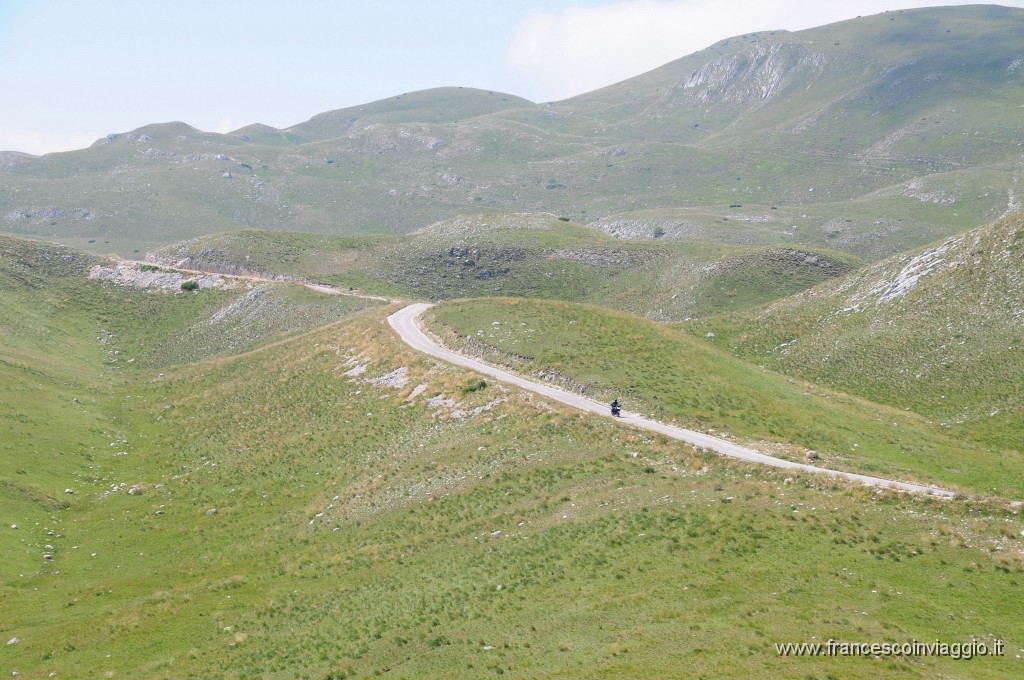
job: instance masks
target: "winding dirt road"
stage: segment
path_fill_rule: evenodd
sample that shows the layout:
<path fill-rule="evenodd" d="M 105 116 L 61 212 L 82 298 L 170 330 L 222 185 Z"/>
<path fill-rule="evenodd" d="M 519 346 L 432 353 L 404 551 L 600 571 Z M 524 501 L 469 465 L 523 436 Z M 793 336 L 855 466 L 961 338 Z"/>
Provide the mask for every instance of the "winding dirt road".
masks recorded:
<path fill-rule="evenodd" d="M 520 387 L 595 415 L 611 418 L 607 405 L 555 387 L 523 378 L 473 358 L 459 354 L 436 343 L 422 331 L 417 322 L 418 317 L 433 305 L 425 303 L 413 303 L 387 317 L 389 324 L 403 341 L 414 349 L 442 360 Z M 826 469 L 773 457 L 710 435 L 654 421 L 635 414 L 624 411 L 617 421 L 651 431 L 741 460 L 792 470 L 827 475 L 875 487 L 947 498 L 955 497 L 955 493 L 944 489 L 848 472 Z"/>
<path fill-rule="evenodd" d="M 433 305 L 426 303 L 411 303 L 389 316 L 387 321 L 400 338 L 413 349 L 450 363 L 461 366 L 563 403 L 595 415 L 611 418 L 607 405 L 544 383 L 534 382 L 478 360 L 455 352 L 438 344 L 423 332 L 417 322 L 418 317 Z M 821 468 L 770 456 L 710 435 L 658 422 L 624 410 L 616 421 L 662 434 L 737 459 L 781 468 L 827 475 L 875 487 L 947 498 L 955 497 L 955 493 L 946 489 Z M 402 301 L 355 292 L 343 291 L 327 285 L 296 281 L 300 285 L 324 294 L 352 296 L 394 303 Z M 284 283 L 278 279 L 269 279 L 253 275 L 217 274 L 226 278 L 242 279 L 264 283 Z M 213 272 L 173 267 L 181 272 L 195 274 L 213 274 Z M 147 263 L 118 259 L 123 262 L 137 266 Z"/>

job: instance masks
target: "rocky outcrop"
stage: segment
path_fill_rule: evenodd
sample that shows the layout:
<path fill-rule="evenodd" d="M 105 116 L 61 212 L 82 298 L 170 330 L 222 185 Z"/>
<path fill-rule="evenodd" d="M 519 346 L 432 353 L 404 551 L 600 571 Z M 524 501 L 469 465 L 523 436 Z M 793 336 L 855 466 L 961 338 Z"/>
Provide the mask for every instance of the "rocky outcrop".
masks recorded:
<path fill-rule="evenodd" d="M 805 55 L 791 44 L 775 43 L 753 44 L 746 52 L 706 63 L 692 73 L 688 79 L 679 85 L 688 97 L 693 97 L 703 103 L 718 102 L 745 103 L 769 99 L 778 92 L 784 83 L 786 75 L 796 67 L 811 64 L 821 65 L 821 55 Z"/>
<path fill-rule="evenodd" d="M 217 274 L 191 274 L 154 267 L 150 269 L 144 270 L 134 263 L 120 262 L 112 266 L 106 265 L 94 265 L 89 272 L 89 278 L 113 283 L 120 286 L 127 286 L 155 290 L 181 291 L 181 284 L 185 281 L 195 281 L 200 288 L 215 288 L 234 287 L 238 282 L 230 281 Z"/>

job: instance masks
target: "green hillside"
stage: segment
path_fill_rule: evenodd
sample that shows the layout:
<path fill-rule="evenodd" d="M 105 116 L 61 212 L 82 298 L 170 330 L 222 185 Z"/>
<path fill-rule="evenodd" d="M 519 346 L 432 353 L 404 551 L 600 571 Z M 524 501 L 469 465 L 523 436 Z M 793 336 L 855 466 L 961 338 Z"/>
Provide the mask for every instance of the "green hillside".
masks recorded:
<path fill-rule="evenodd" d="M 86 278 L 96 259 L 63 248 L 5 240 L 1 267 L 4 313 L 22 325 L 0 324 L 0 381 L 7 433 L 0 462 L 0 634 L 6 642 L 0 671 L 25 677 L 370 677 L 678 677 L 680 672 L 711 677 L 933 677 L 968 672 L 977 679 L 1018 676 L 1024 632 L 1016 605 L 1023 526 L 1017 511 L 998 503 L 943 501 L 887 494 L 735 463 L 577 413 L 501 385 L 480 386 L 476 376 L 419 356 L 399 343 L 383 321 L 389 309 L 337 310 L 339 320 L 290 339 L 231 357 L 215 350 L 185 365 L 143 353 L 237 301 L 242 291 L 210 288 L 189 294 L 130 288 Z M 939 657 L 781 658 L 775 644 L 826 640 L 1004 642 L 1007 655 L 966 661 Z"/>
<path fill-rule="evenodd" d="M 0 506 L 5 516 L 40 520 L 48 512 L 68 505 L 63 491 L 111 456 L 111 432 L 125 430 L 119 422 L 121 401 L 133 398 L 127 385 L 154 380 L 172 366 L 242 352 L 336 320 L 374 303 L 351 298 L 317 296 L 304 289 L 281 285 L 274 288 L 240 286 L 232 289 L 203 288 L 196 292 L 148 290 L 89 279 L 90 271 L 105 264 L 101 259 L 49 244 L 0 237 L 0 406 L 6 434 L 0 441 Z M 4 553 L 15 569 L 35 561 L 22 551 Z"/>
<path fill-rule="evenodd" d="M 633 311 L 655 320 L 672 321 L 745 308 L 789 295 L 850 271 L 862 264 L 857 258 L 834 251 L 788 246 L 739 247 L 660 240 L 649 241 L 621 240 L 547 214 L 471 215 L 452 218 L 401 237 L 347 237 L 250 231 L 208 235 L 162 248 L 149 255 L 156 262 L 207 271 L 293 277 L 384 295 L 437 300 L 502 295 L 594 302 Z"/>
<path fill-rule="evenodd" d="M 320 115 L 282 130 L 258 124 L 222 135 L 172 121 L 109 135 L 87 149 L 38 157 L 0 153 L 0 675 L 28 678 L 719 678 L 1023 678 L 1024 478 L 1024 215 L 1021 210 L 1024 10 L 978 5 L 889 12 L 799 32 L 771 31 L 734 37 L 630 80 L 564 101 L 539 104 L 502 92 L 453 87 L 408 93 Z M 907 495 L 736 461 L 554 402 L 416 353 L 386 323 L 399 299 L 439 302 L 423 318 L 425 326 L 451 348 L 654 418 L 714 434 L 781 458 L 951 489 L 952 500 Z M 1005 655 L 960 659 L 935 655 L 785 656 L 779 645 L 827 642 L 1001 644 Z"/>
<path fill-rule="evenodd" d="M 697 334 L 716 333 L 715 344 L 748 359 L 792 375 L 920 414 L 947 430 L 953 437 L 1021 450 L 1024 434 L 1022 430 L 1024 365 L 1020 358 L 1024 315 L 1024 213 L 1018 212 L 983 228 L 881 262 L 792 297 L 746 313 L 707 320 L 691 327 Z"/>
<path fill-rule="evenodd" d="M 139 376 L 154 377 L 160 370 L 202 359 L 236 354 L 336 320 L 374 303 L 349 297 L 325 297 L 295 286 L 242 286 L 222 290 L 205 288 L 196 292 L 143 290 L 89 279 L 90 270 L 105 263 L 99 258 L 54 245 L 1 237 L 0 242 L 0 335 L 0 360 L 5 374 L 0 391 L 4 420 L 13 436 L 0 441 L 2 474 L 40 472 L 32 462 L 38 455 L 92 458 L 72 433 L 96 427 L 87 423 L 106 420 L 102 410 L 87 405 Z M 26 450 L 30 432 L 43 438 Z"/>
<path fill-rule="evenodd" d="M 726 433 L 768 453 L 802 461 L 815 459 L 823 465 L 894 478 L 915 478 L 940 485 L 1018 500 L 1024 499 L 1024 453 L 1019 446 L 967 443 L 921 417 L 773 373 L 737 359 L 709 345 L 710 337 L 699 340 L 668 327 L 597 307 L 526 300 L 493 299 L 449 302 L 429 311 L 433 330 L 450 345 L 607 402 L 618 397 L 629 409 L 701 431 Z"/>
<path fill-rule="evenodd" d="M 513 108 L 535 106 L 532 102 L 509 94 L 461 87 L 449 87 L 412 92 L 363 105 L 324 113 L 284 131 L 287 135 L 297 135 L 306 140 L 337 138 L 357 125 L 367 125 L 417 123 L 457 123 L 461 120 L 475 118 Z"/>
<path fill-rule="evenodd" d="M 716 243 L 824 247 L 874 260 L 988 223 L 1019 202 L 1020 140 L 1017 117 L 1024 100 L 1019 36 L 1024 28 L 1024 10 L 989 6 L 960 6 L 891 12 L 793 33 L 774 31 L 735 37 L 619 84 L 561 102 L 537 104 L 503 93 L 457 88 L 426 90 L 323 114 L 283 130 L 254 125 L 227 135 L 200 132 L 180 122 L 107 136 L 86 150 L 36 157 L 13 153 L 0 154 L 0 228 L 7 232 L 56 240 L 98 252 L 131 253 L 206 234 L 248 229 L 344 235 L 406 233 L 466 212 L 497 213 L 548 212 L 615 233 Z"/>

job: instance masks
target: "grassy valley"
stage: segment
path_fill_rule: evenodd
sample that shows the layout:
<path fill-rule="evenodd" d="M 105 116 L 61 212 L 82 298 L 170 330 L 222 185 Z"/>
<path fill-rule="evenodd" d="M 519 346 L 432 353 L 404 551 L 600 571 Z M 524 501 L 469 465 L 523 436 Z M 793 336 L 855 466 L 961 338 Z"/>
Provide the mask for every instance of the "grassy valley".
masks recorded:
<path fill-rule="evenodd" d="M 97 459 L 110 457 L 118 441 L 108 434 L 121 429 L 115 395 L 136 381 L 154 380 L 171 366 L 242 352 L 326 323 L 372 305 L 368 301 L 314 295 L 308 291 L 279 286 L 272 290 L 242 286 L 237 289 L 202 289 L 196 292 L 148 291 L 88 279 L 89 271 L 104 264 L 99 258 L 49 244 L 6 238 L 0 240 L 0 278 L 3 294 L 0 317 L 3 342 L 0 357 L 4 374 L 0 389 L 0 407 L 8 434 L 0 443 L 1 505 L 12 518 L 28 507 L 43 512 L 68 505 L 64 491 L 72 477 L 87 475 Z"/>

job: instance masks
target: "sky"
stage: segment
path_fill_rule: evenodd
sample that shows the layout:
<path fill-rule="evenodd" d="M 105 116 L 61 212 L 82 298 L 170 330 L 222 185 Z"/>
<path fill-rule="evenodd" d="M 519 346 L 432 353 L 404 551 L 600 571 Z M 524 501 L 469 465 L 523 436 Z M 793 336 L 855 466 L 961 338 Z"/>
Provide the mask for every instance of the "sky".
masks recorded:
<path fill-rule="evenodd" d="M 859 16 L 912 7 L 971 3 L 881 0 L 336 0 L 0 0 L 0 149 L 37 154 L 81 148 L 110 133 L 128 131 L 151 123 L 182 121 L 205 131 L 227 132 L 257 121 L 282 129 L 323 112 L 431 87 L 461 86 L 506 92 L 539 102 L 564 99 L 634 76 L 733 36 L 763 30 L 799 30 Z M 1024 0 L 1001 0 L 999 4 L 1024 7 Z"/>

